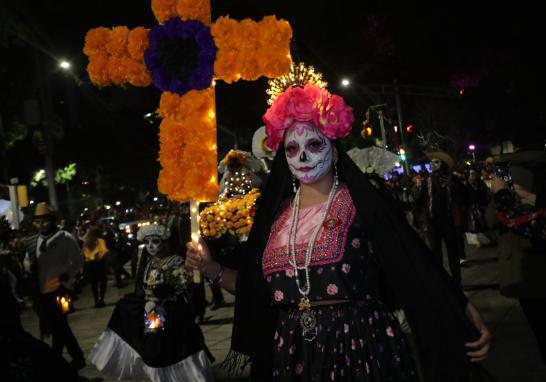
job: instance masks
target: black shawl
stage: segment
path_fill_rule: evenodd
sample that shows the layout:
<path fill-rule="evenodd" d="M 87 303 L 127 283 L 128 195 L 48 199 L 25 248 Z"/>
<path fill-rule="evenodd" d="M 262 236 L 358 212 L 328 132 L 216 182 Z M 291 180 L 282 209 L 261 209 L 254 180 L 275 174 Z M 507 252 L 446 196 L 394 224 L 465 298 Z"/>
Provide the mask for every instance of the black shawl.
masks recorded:
<path fill-rule="evenodd" d="M 467 300 L 462 291 L 443 269 L 439 269 L 432 259 L 432 254 L 418 235 L 407 222 L 391 196 L 385 192 L 374 188 L 345 152 L 338 150 L 339 158 L 337 165 L 341 181 L 345 182 L 383 269 L 385 281 L 389 286 L 397 305 L 405 310 L 414 333 L 426 382 L 446 382 L 463 380 L 471 367 L 463 344 L 477 339 L 479 334 L 464 313 Z M 272 372 L 273 340 L 276 318 L 276 312 L 271 306 L 269 293 L 262 273 L 261 260 L 271 227 L 281 203 L 292 191 L 291 179 L 282 144 L 275 159 L 255 219 L 254 224 L 238 271 L 235 312 L 232 339 L 232 353 L 228 358 L 228 367 L 237 365 L 235 354 L 239 353 L 250 357 L 252 378 L 256 381 L 269 381 Z"/>

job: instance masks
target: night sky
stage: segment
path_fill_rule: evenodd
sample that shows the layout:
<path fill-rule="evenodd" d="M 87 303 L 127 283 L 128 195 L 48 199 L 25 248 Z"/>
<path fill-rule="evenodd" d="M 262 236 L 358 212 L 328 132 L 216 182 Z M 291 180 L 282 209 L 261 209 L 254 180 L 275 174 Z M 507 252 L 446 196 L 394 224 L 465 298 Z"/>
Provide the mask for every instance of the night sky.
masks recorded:
<path fill-rule="evenodd" d="M 488 9 L 477 10 L 475 3 L 457 2 L 449 7 L 436 1 L 434 6 L 419 5 L 414 2 L 390 2 L 271 0 L 224 1 L 212 1 L 213 19 L 223 14 L 238 19 L 249 17 L 258 20 L 269 13 L 288 20 L 293 27 L 292 56 L 296 62 L 303 61 L 323 72 L 331 92 L 343 95 L 356 112 L 355 136 L 357 136 L 367 107 L 375 103 L 387 102 L 389 117 L 396 118 L 392 95 L 366 92 L 380 85 L 392 85 L 394 78 L 401 84 L 440 89 L 443 97 L 402 95 L 402 106 L 405 125 L 413 123 L 417 132 L 435 130 L 454 136 L 459 149 L 472 140 L 484 147 L 525 131 L 546 130 L 544 110 L 545 61 L 542 52 L 546 35 L 539 11 L 532 6 L 500 8 L 497 1 Z M 76 161 L 81 169 L 79 177 L 93 179 L 100 173 L 105 183 L 124 184 L 132 190 L 153 189 L 159 167 L 156 161 L 158 121 L 149 124 L 142 116 L 157 109 L 160 92 L 154 88 L 97 88 L 90 83 L 85 70 L 88 61 L 82 52 L 86 31 L 94 27 L 124 25 L 133 28 L 140 25 L 148 27 L 156 24 L 148 0 L 47 1 L 9 0 L 1 4 L 0 29 L 2 60 L 0 65 L 1 91 L 0 107 L 5 132 L 22 119 L 22 105 L 37 86 L 45 89 L 65 137 L 55 142 L 55 163 L 60 166 Z M 261 116 L 266 110 L 266 79 L 253 82 L 239 81 L 236 85 L 217 84 L 217 115 L 219 124 L 236 133 L 240 148 L 248 150 L 253 131 L 261 125 Z M 16 175 L 23 179 L 38 168 L 43 160 L 29 136 L 8 150 L 10 176 Z M 58 71 L 56 59 L 71 60 L 74 74 L 68 75 Z M 233 143 L 231 136 L 219 133 L 220 151 L 226 151 Z M 346 89 L 339 86 L 342 77 L 350 78 L 352 85 Z M 35 36 L 33 42 L 13 37 L 22 33 Z M 37 76 L 36 61 L 41 71 Z"/>

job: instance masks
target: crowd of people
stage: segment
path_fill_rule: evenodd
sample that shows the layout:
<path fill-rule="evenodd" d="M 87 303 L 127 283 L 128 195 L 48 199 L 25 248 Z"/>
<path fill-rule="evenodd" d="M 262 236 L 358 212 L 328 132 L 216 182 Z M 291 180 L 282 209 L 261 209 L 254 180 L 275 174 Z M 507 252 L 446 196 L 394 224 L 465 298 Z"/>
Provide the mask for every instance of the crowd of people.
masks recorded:
<path fill-rule="evenodd" d="M 153 381 L 213 381 L 212 357 L 199 326 L 205 321 L 205 282 L 194 283 L 191 272 L 200 271 L 212 291 L 211 310 L 224 305 L 222 288 L 236 295 L 231 350 L 223 365 L 232 372 L 239 372 L 249 364 L 252 381 L 465 381 L 473 375 L 487 375 L 479 365 L 489 354 L 491 334 L 477 309 L 464 294 L 461 267 L 465 262 L 465 245 L 498 246 L 501 294 L 518 299 L 533 331 L 546 364 L 546 294 L 543 274 L 546 266 L 546 152 L 543 144 L 518 148 L 515 153 L 458 168 L 452 157 L 445 151 L 427 151 L 431 169 L 384 178 L 362 172 L 336 142 L 351 132 L 352 109 L 340 98 L 310 84 L 302 88 L 290 88 L 278 97 L 265 115 L 268 148 L 277 152 L 264 185 L 250 235 L 243 240 L 190 240 L 189 206 L 175 203 L 161 211 L 147 210 L 122 227 L 121 215 L 109 220 L 104 208 L 82 215 L 73 228 L 45 203 L 37 203 L 29 227 L 15 232 L 2 223 L 1 285 L 8 312 L 2 316 L 2 345 L 16 349 L 5 361 L 8 376 L 23 372 L 41 374 L 45 358 L 58 365 L 60 380 L 78 380 L 77 372 L 89 361 L 103 373 L 119 380 L 147 377 Z M 90 287 L 96 309 L 104 308 L 110 279 L 121 289 L 134 282 L 134 288 L 116 303 L 109 322 L 86 359 L 66 317 L 83 288 Z M 39 318 L 41 339 L 51 335 L 51 348 L 28 334 L 20 324 L 19 311 L 29 299 Z M 335 115 L 321 116 L 330 101 Z M 65 347 L 71 358 L 70 363 L 61 358 Z M 12 347 L 15 341 L 27 343 L 29 347 Z M 443 246 L 447 255 L 448 273 L 444 266 Z M 290 104 L 306 105 L 305 113 Z M 43 354 L 39 362 L 28 353 Z"/>

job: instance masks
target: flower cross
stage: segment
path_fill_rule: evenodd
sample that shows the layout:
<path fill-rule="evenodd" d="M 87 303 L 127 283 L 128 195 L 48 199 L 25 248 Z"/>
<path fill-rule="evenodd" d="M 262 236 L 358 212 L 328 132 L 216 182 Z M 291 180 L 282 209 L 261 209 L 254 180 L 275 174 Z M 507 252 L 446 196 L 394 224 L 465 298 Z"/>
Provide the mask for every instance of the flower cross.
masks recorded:
<path fill-rule="evenodd" d="M 159 160 L 162 167 L 158 181 L 158 189 L 172 200 L 181 201 L 213 201 L 218 197 L 217 156 L 214 80 L 222 80 L 229 83 L 242 79 L 251 81 L 263 76 L 271 78 L 280 76 L 290 71 L 291 59 L 289 47 L 292 31 L 289 23 L 268 15 L 258 22 L 248 19 L 237 21 L 223 15 L 211 24 L 210 0 L 151 0 L 151 6 L 154 14 L 159 23 L 150 29 L 139 27 L 130 30 L 125 26 L 118 26 L 111 29 L 102 27 L 92 29 L 86 34 L 84 52 L 90 58 L 87 69 L 91 81 L 99 86 L 130 84 L 134 86 L 145 87 L 152 83 L 162 91 L 158 113 L 162 119 L 159 136 L 160 140 Z"/>

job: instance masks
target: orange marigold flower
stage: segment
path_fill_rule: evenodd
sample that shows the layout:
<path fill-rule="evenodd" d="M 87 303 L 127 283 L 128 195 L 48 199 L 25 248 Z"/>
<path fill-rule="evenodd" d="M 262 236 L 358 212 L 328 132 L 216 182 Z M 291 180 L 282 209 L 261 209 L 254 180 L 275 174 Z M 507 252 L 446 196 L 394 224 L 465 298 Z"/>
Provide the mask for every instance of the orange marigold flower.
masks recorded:
<path fill-rule="evenodd" d="M 110 38 L 105 47 L 107 51 L 110 55 L 119 57 L 127 54 L 127 45 L 129 30 L 126 26 L 118 26 L 113 28 L 110 32 Z"/>
<path fill-rule="evenodd" d="M 176 10 L 179 16 L 184 20 L 188 20 L 192 19 L 201 21 L 206 25 L 211 25 L 211 17 L 210 0 L 178 0 L 176 7 Z"/>
<path fill-rule="evenodd" d="M 124 57 L 117 57 L 111 56 L 106 67 L 108 75 L 110 79 L 113 84 L 120 85 L 126 82 L 126 72 L 124 64 Z"/>
<path fill-rule="evenodd" d="M 216 60 L 214 66 L 214 70 L 216 78 L 222 80 L 227 83 L 237 82 L 241 77 L 240 72 L 238 68 L 238 51 L 222 49 L 217 52 Z"/>
<path fill-rule="evenodd" d="M 136 27 L 129 32 L 127 49 L 132 58 L 136 60 L 143 60 L 144 52 L 147 48 L 149 46 L 148 31 L 145 27 Z"/>
<path fill-rule="evenodd" d="M 107 69 L 108 61 L 108 56 L 105 52 L 104 54 L 95 54 L 89 57 L 89 63 L 87 69 L 89 76 L 92 82 L 100 86 L 106 86 L 111 84 L 108 74 Z"/>
<path fill-rule="evenodd" d="M 262 74 L 260 63 L 260 58 L 257 57 L 255 50 L 246 49 L 240 51 L 239 56 L 238 64 L 241 76 L 245 80 L 253 81 L 259 78 Z"/>
<path fill-rule="evenodd" d="M 138 87 L 145 87 L 151 85 L 151 77 L 149 72 L 147 68 L 143 62 L 128 58 L 124 59 L 124 64 L 126 72 L 126 80 L 132 85 Z"/>
<path fill-rule="evenodd" d="M 236 49 L 237 47 L 238 41 L 235 40 L 235 37 L 238 33 L 239 23 L 235 20 L 232 19 L 227 16 L 221 16 L 212 24 L 211 29 L 211 33 L 214 39 L 215 43 L 219 50 L 226 49 Z"/>
<path fill-rule="evenodd" d="M 157 20 L 161 23 L 172 17 L 177 15 L 176 8 L 176 4 L 177 0 L 152 0 L 151 5 L 152 10 Z"/>
<path fill-rule="evenodd" d="M 258 22 L 259 38 L 260 44 L 263 46 L 284 46 L 288 47 L 290 40 L 292 37 L 292 29 L 289 23 L 284 20 L 277 20 L 275 16 L 265 16 L 262 21 Z"/>
<path fill-rule="evenodd" d="M 87 56 L 91 56 L 97 54 L 104 54 L 104 49 L 105 45 L 109 42 L 110 38 L 110 29 L 102 27 L 97 27 L 99 28 L 90 29 L 87 33 L 85 37 L 85 43 L 83 51 Z"/>
<path fill-rule="evenodd" d="M 241 49 L 257 49 L 259 45 L 258 23 L 251 19 L 247 18 L 240 21 L 237 36 L 235 36 L 238 41 L 238 47 Z"/>

